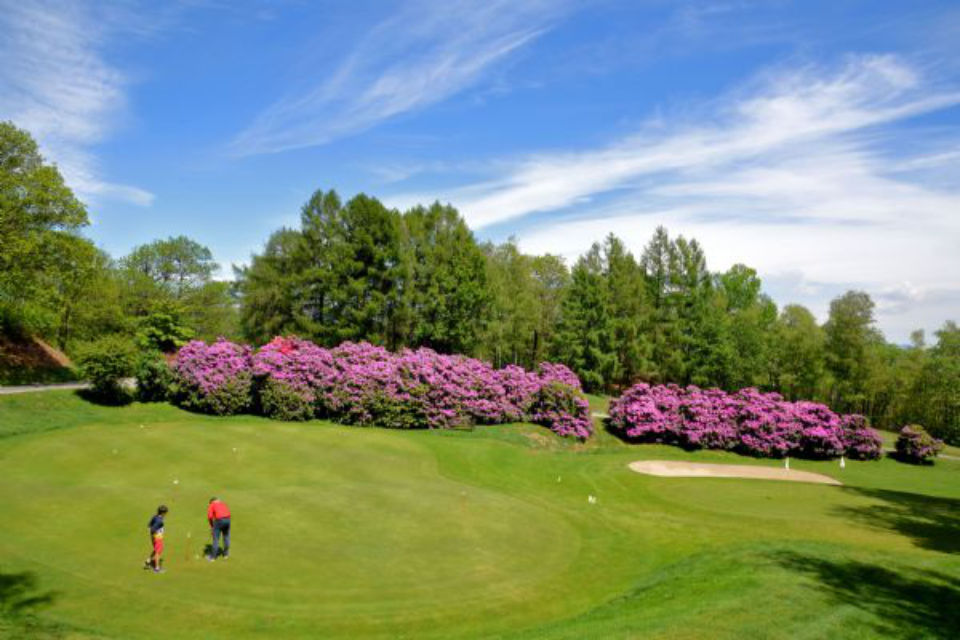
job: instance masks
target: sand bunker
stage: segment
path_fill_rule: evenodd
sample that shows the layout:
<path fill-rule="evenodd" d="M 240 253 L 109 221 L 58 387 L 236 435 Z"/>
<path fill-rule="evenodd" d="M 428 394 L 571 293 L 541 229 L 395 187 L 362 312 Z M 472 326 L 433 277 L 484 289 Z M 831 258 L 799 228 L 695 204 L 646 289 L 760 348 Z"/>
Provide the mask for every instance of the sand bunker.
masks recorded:
<path fill-rule="evenodd" d="M 742 465 L 714 464 L 673 461 L 636 461 L 629 464 L 630 469 L 639 473 L 664 477 L 698 477 L 745 478 L 801 482 L 836 485 L 843 485 L 840 481 L 822 474 L 783 468 Z"/>

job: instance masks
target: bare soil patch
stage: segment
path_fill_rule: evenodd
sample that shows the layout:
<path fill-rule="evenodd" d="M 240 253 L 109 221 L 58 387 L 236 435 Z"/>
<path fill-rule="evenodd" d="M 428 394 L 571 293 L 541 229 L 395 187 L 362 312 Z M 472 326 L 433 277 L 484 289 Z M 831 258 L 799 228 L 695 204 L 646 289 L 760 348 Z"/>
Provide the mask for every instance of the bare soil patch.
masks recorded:
<path fill-rule="evenodd" d="M 9 385 L 55 382 L 60 382 L 75 379 L 70 360 L 65 354 L 38 338 L 20 338 L 0 335 L 0 384 Z"/>

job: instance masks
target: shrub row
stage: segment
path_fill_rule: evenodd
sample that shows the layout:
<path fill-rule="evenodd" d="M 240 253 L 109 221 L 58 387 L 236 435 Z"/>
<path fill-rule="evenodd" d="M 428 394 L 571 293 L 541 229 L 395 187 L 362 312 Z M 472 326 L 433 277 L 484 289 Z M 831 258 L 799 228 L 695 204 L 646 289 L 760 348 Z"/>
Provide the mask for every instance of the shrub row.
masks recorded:
<path fill-rule="evenodd" d="M 344 343 L 330 350 L 294 337 L 279 337 L 257 350 L 221 339 L 211 345 L 195 340 L 181 348 L 173 365 L 174 377 L 172 398 L 175 403 L 192 410 L 221 415 L 235 414 L 253 410 L 275 419 L 300 420 L 321 417 L 347 424 L 408 428 L 448 428 L 529 420 L 548 427 L 560 435 L 587 438 L 592 432 L 589 408 L 576 375 L 563 365 L 543 363 L 536 373 L 512 365 L 498 370 L 487 363 L 463 356 L 442 355 L 425 348 L 394 353 L 367 343 Z"/>
<path fill-rule="evenodd" d="M 703 390 L 694 386 L 659 385 L 637 384 L 610 405 L 610 423 L 613 430 L 631 441 L 670 444 L 692 449 L 702 448 L 728 450 L 759 457 L 795 456 L 816 459 L 828 459 L 845 455 L 854 459 L 879 459 L 882 454 L 882 441 L 878 433 L 867 426 L 863 417 L 858 415 L 838 415 L 824 405 L 811 402 L 787 402 L 777 393 L 763 393 L 751 388 L 732 394 L 716 389 Z"/>

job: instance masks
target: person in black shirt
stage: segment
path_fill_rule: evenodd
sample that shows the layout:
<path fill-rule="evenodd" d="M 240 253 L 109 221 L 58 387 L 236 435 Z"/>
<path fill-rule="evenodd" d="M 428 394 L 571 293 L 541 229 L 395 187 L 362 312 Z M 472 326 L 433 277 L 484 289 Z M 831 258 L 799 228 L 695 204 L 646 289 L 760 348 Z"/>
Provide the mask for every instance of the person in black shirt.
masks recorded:
<path fill-rule="evenodd" d="M 164 547 L 164 517 L 168 511 L 166 505 L 159 505 L 157 512 L 151 519 L 148 525 L 152 549 L 151 556 L 144 562 L 144 569 L 152 569 L 155 573 L 159 573 L 163 572 L 162 565 L 162 555 Z"/>

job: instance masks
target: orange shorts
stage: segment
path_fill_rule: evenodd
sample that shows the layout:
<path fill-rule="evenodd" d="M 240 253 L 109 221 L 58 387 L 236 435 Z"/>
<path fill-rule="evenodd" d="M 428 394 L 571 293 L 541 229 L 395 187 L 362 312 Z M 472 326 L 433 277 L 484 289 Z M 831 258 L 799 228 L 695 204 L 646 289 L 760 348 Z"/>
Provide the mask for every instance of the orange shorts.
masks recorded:
<path fill-rule="evenodd" d="M 153 542 L 153 550 L 154 554 L 158 555 L 162 554 L 164 547 L 164 541 L 162 537 L 154 537 Z"/>

